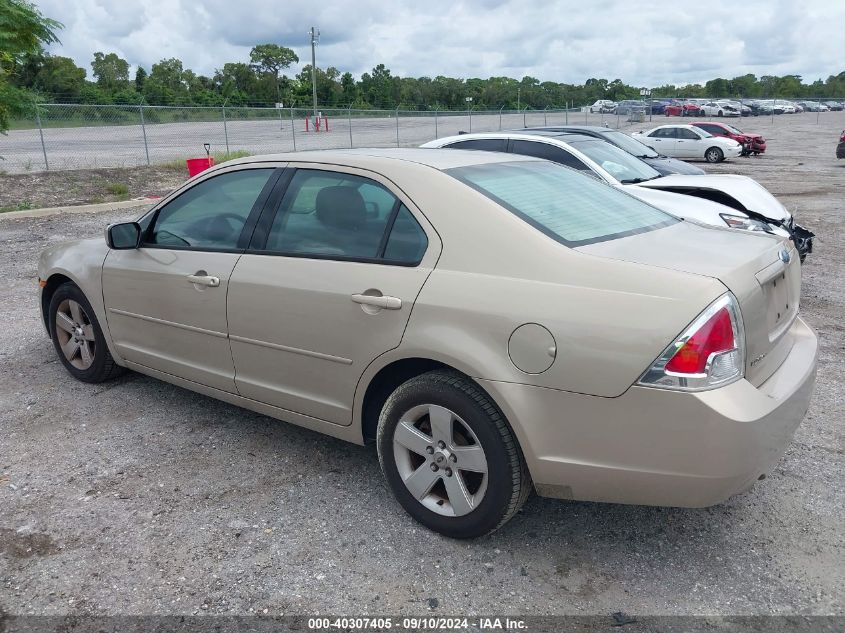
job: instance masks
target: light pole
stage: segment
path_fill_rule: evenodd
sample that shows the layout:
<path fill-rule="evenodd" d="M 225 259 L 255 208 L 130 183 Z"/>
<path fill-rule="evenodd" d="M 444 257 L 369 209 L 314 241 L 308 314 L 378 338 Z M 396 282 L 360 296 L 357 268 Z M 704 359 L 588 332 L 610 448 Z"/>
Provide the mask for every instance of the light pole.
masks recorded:
<path fill-rule="evenodd" d="M 649 121 L 653 120 L 652 119 L 652 111 L 651 90 L 647 88 L 641 88 L 640 93 L 641 97 L 649 97 L 648 107 L 649 111 Z"/>
<path fill-rule="evenodd" d="M 518 87 L 518 104 L 517 111 L 521 110 L 520 109 L 520 101 L 521 91 L 521 87 Z"/>
<path fill-rule="evenodd" d="M 310 34 L 312 57 L 312 85 L 313 107 L 313 112 L 315 120 L 316 121 L 318 115 L 317 110 L 317 91 L 316 68 L 316 62 L 315 49 L 319 41 L 320 33 L 319 29 L 312 26 L 310 30 Z"/>

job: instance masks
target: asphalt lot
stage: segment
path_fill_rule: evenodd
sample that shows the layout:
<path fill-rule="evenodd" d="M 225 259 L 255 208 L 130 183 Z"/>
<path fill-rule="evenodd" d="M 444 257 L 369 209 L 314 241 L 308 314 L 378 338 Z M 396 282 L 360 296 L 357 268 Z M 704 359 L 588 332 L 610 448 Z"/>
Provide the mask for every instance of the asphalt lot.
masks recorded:
<path fill-rule="evenodd" d="M 795 211 L 799 221 L 818 233 L 816 249 L 804 268 L 802 313 L 822 339 L 815 401 L 784 458 L 767 480 L 720 506 L 693 510 L 579 503 L 533 498 L 509 524 L 489 537 L 469 542 L 452 541 L 418 527 L 393 500 L 380 472 L 374 450 L 346 444 L 135 374 L 94 387 L 71 380 L 59 363 L 39 321 L 35 282 L 37 254 L 47 245 L 76 237 L 100 235 L 106 222 L 138 215 L 125 211 L 32 218 L 0 218 L 0 275 L 7 280 L 0 308 L 4 328 L 0 352 L 0 610 L 12 614 L 323 614 L 613 614 L 845 614 L 845 459 L 843 455 L 845 410 L 845 200 L 845 161 L 836 162 L 834 150 L 845 116 L 832 112 L 817 126 L 814 115 L 773 124 L 761 119 L 743 120 L 739 126 L 767 135 L 768 154 L 705 168 L 711 173 L 743 173 L 759 179 Z"/>

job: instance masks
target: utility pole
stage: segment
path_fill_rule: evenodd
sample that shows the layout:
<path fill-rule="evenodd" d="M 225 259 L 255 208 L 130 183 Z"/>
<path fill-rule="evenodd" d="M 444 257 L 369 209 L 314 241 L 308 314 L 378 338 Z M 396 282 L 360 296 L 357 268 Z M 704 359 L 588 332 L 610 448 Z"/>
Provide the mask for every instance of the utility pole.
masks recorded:
<path fill-rule="evenodd" d="M 320 33 L 319 29 L 312 26 L 310 30 L 311 47 L 312 55 L 312 85 L 313 107 L 313 114 L 316 120 L 318 115 L 317 108 L 317 90 L 316 67 L 316 61 L 315 48 L 319 41 Z"/>

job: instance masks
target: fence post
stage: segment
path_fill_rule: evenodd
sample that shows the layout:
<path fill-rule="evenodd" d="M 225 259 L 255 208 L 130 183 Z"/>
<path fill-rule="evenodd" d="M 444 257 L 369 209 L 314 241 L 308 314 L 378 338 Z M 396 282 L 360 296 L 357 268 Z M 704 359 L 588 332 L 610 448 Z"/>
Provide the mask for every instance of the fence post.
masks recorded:
<path fill-rule="evenodd" d="M 438 108 L 435 108 L 435 139 L 439 137 L 438 130 Z"/>
<path fill-rule="evenodd" d="M 225 101 L 222 107 L 222 115 L 223 119 L 224 133 L 226 147 L 226 151 L 227 157 L 230 152 L 229 147 L 229 142 L 228 138 L 227 125 L 225 107 Z"/>
<path fill-rule="evenodd" d="M 504 107 L 504 104 L 501 108 L 500 106 L 499 115 L 499 131 L 503 130 L 502 129 L 502 111 Z"/>
<path fill-rule="evenodd" d="M 568 99 L 565 103 L 565 124 L 568 125 L 568 114 L 569 104 Z"/>
<path fill-rule="evenodd" d="M 548 107 L 547 105 L 544 109 L 544 126 L 547 126 L 547 111 Z"/>
<path fill-rule="evenodd" d="M 145 128 L 145 123 L 143 111 L 143 104 L 139 103 L 139 112 L 145 151 L 146 156 L 146 160 L 148 167 L 150 164 L 150 160 L 148 147 L 148 143 Z"/>
<path fill-rule="evenodd" d="M 523 111 L 523 127 L 526 128 L 527 128 L 527 124 L 526 115 L 528 107 L 527 105 L 526 107 Z"/>
<path fill-rule="evenodd" d="M 347 109 L 348 120 L 349 130 L 350 148 L 354 148 L 353 141 L 352 130 L 351 107 L 351 102 Z"/>
<path fill-rule="evenodd" d="M 292 133 L 293 149 L 294 152 L 297 151 L 296 148 L 295 122 L 294 119 L 293 106 L 289 109 L 290 115 L 291 129 Z"/>
<path fill-rule="evenodd" d="M 35 110 L 37 123 L 39 131 L 40 138 L 42 149 L 45 165 L 45 169 L 49 172 L 49 166 L 47 156 L 46 149 L 41 121 L 37 103 L 34 104 Z"/>
<path fill-rule="evenodd" d="M 401 146 L 400 145 L 399 128 L 399 107 L 398 105 L 395 111 L 396 121 L 396 137 L 397 147 Z"/>
<path fill-rule="evenodd" d="M 819 121 L 820 109 L 821 103 L 821 99 L 818 99 L 817 103 L 818 107 L 817 112 L 817 120 L 816 122 L 818 126 Z"/>
<path fill-rule="evenodd" d="M 472 105 L 468 112 L 469 118 L 469 133 L 472 133 L 472 109 L 475 107 L 473 106 Z"/>

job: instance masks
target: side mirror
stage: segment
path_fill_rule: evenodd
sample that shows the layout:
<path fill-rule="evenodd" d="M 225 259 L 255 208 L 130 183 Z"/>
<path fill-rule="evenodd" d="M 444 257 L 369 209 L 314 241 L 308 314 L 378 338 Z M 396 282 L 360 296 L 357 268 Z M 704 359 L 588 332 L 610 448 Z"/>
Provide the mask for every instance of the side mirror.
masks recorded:
<path fill-rule="evenodd" d="M 138 248 L 141 236 L 141 228 L 138 222 L 128 222 L 124 223 L 112 224 L 106 228 L 105 235 L 108 246 L 112 249 L 119 250 L 134 249 Z"/>

